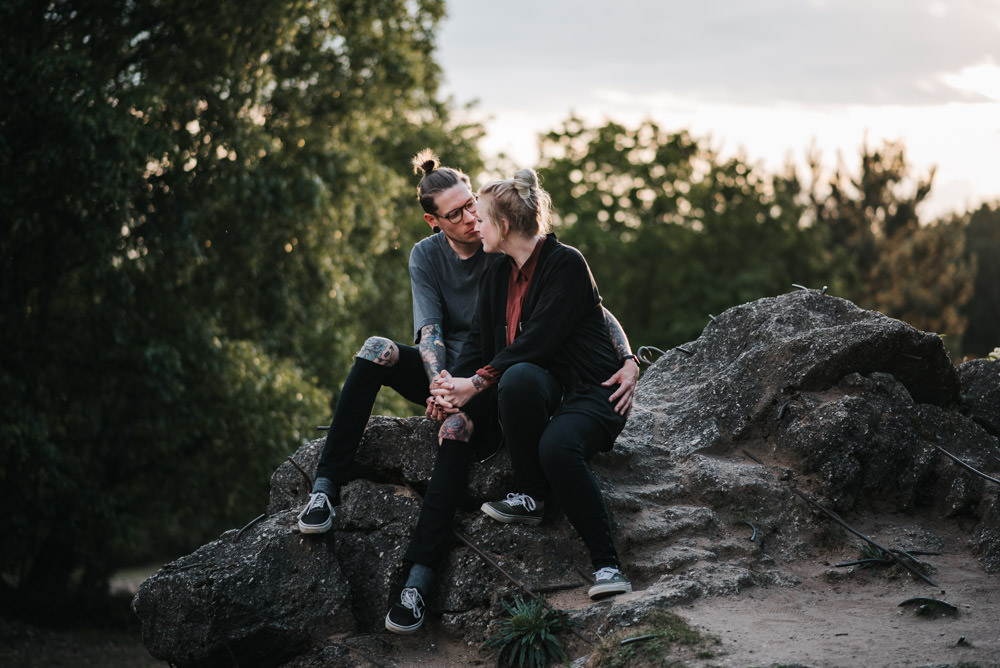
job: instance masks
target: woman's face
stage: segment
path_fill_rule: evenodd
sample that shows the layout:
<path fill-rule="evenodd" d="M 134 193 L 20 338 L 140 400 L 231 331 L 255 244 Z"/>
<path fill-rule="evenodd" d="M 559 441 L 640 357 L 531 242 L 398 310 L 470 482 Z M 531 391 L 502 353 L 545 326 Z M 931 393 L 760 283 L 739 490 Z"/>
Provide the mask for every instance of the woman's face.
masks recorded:
<path fill-rule="evenodd" d="M 501 235 L 500 230 L 497 225 L 499 221 L 492 220 L 489 214 L 489 208 L 488 203 L 490 196 L 486 195 L 480 198 L 477 207 L 477 220 L 475 228 L 482 238 L 483 250 L 488 253 L 494 253 L 501 252 Z"/>

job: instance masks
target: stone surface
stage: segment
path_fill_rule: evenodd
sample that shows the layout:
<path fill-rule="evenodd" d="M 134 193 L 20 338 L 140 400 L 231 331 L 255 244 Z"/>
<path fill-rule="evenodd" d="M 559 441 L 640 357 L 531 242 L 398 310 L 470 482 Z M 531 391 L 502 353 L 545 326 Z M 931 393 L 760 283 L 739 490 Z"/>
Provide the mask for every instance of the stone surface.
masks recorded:
<path fill-rule="evenodd" d="M 589 606 L 570 613 L 596 632 L 637 621 L 655 609 L 764 584 L 789 585 L 797 581 L 786 566 L 824 546 L 854 539 L 802 496 L 849 519 L 874 509 L 960 519 L 985 568 L 1000 570 L 1000 508 L 996 486 L 941 454 L 942 447 L 983 472 L 997 471 L 997 367 L 983 360 L 953 368 L 939 337 L 817 291 L 801 291 L 734 307 L 711 321 L 698 339 L 666 353 L 645 371 L 638 388 L 636 406 L 614 449 L 591 462 L 614 520 L 619 551 L 638 594 L 619 602 Z M 391 656 L 392 645 L 373 639 L 405 573 L 402 558 L 433 463 L 437 429 L 426 420 L 373 417 L 359 452 L 355 480 L 345 486 L 332 533 L 324 537 L 298 535 L 294 516 L 306 498 L 322 439 L 306 444 L 274 473 L 267 518 L 237 537 L 234 532 L 169 565 L 143 584 L 134 603 L 150 653 L 180 666 L 209 665 L 220 656 L 254 657 L 253 665 L 366 665 L 367 657 Z M 473 467 L 456 524 L 455 546 L 428 600 L 431 625 L 464 643 L 482 643 L 501 611 L 501 600 L 518 592 L 513 580 L 541 593 L 588 586 L 591 570 L 582 543 L 554 503 L 542 527 L 500 526 L 477 511 L 483 500 L 502 497 L 510 485 L 509 458 L 505 454 Z"/>
<path fill-rule="evenodd" d="M 961 364 L 958 368 L 961 385 L 961 391 L 965 412 L 976 422 L 994 436 L 1000 437 L 1000 361 L 992 361 L 985 359 L 976 359 Z"/>

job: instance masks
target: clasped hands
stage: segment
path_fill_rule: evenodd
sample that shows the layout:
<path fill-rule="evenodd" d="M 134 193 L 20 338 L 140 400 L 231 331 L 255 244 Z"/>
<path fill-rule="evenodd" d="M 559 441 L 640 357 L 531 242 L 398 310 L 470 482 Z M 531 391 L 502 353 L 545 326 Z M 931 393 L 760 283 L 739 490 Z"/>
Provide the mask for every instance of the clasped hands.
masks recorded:
<path fill-rule="evenodd" d="M 477 391 L 470 378 L 453 377 L 447 370 L 442 370 L 432 378 L 430 385 L 430 395 L 426 401 L 427 406 L 425 413 L 426 417 L 439 421 L 444 420 L 448 415 L 456 413 L 475 395 Z"/>
<path fill-rule="evenodd" d="M 432 378 L 430 385 L 430 395 L 426 401 L 426 417 L 439 421 L 446 419 L 448 415 L 456 413 L 478 392 L 471 378 L 454 377 L 446 370 L 442 370 Z M 639 373 L 638 365 L 626 361 L 625 365 L 610 378 L 603 382 L 604 386 L 618 387 L 608 399 L 614 406 L 615 412 L 626 417 L 630 414 L 633 404 L 633 397 Z"/>

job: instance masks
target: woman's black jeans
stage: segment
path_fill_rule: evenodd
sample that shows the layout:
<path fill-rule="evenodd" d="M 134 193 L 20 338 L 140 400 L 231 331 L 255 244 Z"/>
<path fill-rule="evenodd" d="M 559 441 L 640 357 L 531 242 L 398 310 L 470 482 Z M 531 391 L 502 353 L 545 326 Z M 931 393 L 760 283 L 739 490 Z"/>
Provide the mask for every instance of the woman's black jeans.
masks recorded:
<path fill-rule="evenodd" d="M 573 411 L 573 406 L 563 401 L 561 385 L 544 369 L 531 363 L 520 363 L 509 368 L 501 378 L 498 397 L 500 418 L 520 491 L 538 500 L 555 499 L 564 510 L 570 522 L 580 535 L 589 551 L 595 570 L 607 566 L 619 567 L 610 518 L 601 491 L 587 463 L 598 452 L 609 449 L 613 438 L 600 421 L 589 415 Z"/>

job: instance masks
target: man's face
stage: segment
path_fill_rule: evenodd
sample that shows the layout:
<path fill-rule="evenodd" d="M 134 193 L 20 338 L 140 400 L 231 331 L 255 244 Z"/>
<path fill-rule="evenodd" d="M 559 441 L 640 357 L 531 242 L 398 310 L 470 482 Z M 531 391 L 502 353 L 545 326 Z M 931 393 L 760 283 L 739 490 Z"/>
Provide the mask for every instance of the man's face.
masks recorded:
<path fill-rule="evenodd" d="M 435 195 L 438 214 L 434 215 L 434 224 L 442 230 L 448 238 L 457 243 L 464 244 L 478 244 L 480 240 L 480 235 L 476 228 L 476 200 L 469 188 L 464 183 L 460 183 Z"/>

